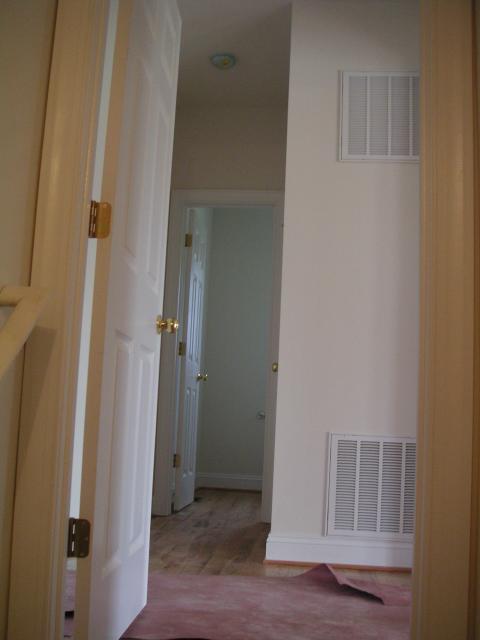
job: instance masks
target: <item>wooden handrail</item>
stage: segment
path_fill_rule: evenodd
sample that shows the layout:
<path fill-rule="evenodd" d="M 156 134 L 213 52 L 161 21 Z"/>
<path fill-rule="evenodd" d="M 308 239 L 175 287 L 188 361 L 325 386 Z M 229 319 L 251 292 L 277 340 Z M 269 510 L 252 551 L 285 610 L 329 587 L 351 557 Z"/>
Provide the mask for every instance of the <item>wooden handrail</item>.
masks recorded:
<path fill-rule="evenodd" d="M 15 307 L 12 313 L 0 330 L 0 380 L 8 368 L 22 348 L 34 327 L 43 308 L 46 298 L 46 290 L 36 287 L 7 285 L 0 288 L 0 307 Z"/>

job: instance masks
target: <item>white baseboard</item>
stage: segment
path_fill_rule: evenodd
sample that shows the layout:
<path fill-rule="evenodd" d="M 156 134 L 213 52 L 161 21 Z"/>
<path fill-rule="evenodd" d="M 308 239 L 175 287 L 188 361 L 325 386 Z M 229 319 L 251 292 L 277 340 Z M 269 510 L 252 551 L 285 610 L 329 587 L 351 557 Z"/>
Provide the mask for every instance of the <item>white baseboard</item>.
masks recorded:
<path fill-rule="evenodd" d="M 235 489 L 240 490 L 249 490 L 262 491 L 262 476 L 249 475 L 243 474 L 225 474 L 219 473 L 197 472 L 196 477 L 196 487 L 209 488 Z"/>
<path fill-rule="evenodd" d="M 266 560 L 271 561 L 302 563 L 324 563 L 379 567 L 411 568 L 413 561 L 413 544 L 395 541 L 362 540 L 336 537 L 326 537 L 310 538 L 277 536 L 270 534 L 267 539 L 266 554 Z"/>

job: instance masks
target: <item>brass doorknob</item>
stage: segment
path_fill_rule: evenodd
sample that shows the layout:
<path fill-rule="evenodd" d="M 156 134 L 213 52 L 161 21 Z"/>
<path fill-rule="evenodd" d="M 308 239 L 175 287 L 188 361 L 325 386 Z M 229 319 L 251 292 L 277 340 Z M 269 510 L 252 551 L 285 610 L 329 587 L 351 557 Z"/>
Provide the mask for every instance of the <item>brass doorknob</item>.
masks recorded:
<path fill-rule="evenodd" d="M 202 380 L 205 382 L 208 380 L 208 375 L 207 373 L 201 374 L 203 373 L 198 373 L 196 378 L 197 382 L 198 382 Z"/>
<path fill-rule="evenodd" d="M 272 362 L 272 372 L 277 373 L 278 371 L 278 362 L 274 362 L 273 364 Z"/>
<path fill-rule="evenodd" d="M 175 318 L 168 318 L 164 319 L 160 314 L 156 319 L 156 329 L 158 334 L 162 334 L 164 332 L 168 333 L 173 334 L 177 332 L 179 327 L 179 321 Z"/>

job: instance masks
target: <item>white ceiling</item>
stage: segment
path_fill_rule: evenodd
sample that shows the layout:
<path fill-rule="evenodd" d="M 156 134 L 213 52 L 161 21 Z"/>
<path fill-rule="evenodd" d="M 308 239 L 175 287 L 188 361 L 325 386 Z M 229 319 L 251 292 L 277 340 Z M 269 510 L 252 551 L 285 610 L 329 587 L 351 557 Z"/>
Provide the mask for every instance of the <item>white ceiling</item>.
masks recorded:
<path fill-rule="evenodd" d="M 288 94 L 290 19 L 290 0 L 178 0 L 183 23 L 178 96 L 178 106 L 207 106 L 218 105 L 241 106 L 286 106 Z M 209 56 L 215 53 L 233 53 L 237 58 L 237 65 L 229 70 L 218 70 L 210 64 Z"/>

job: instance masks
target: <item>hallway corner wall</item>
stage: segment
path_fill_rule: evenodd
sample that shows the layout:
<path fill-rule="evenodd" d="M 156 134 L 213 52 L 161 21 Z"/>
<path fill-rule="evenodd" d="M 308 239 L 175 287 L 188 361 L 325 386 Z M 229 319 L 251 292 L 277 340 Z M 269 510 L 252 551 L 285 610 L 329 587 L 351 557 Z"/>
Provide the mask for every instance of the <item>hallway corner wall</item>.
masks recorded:
<path fill-rule="evenodd" d="M 285 214 L 277 417 L 274 471 L 272 529 L 267 546 L 267 558 L 273 560 L 400 566 L 411 564 L 412 545 L 325 536 L 325 525 L 329 432 L 355 435 L 416 436 L 418 379 L 420 203 L 418 162 L 338 161 L 340 71 L 419 71 L 419 3 L 415 0 L 384 2 L 380 0 L 293 0 L 285 203 Z"/>

